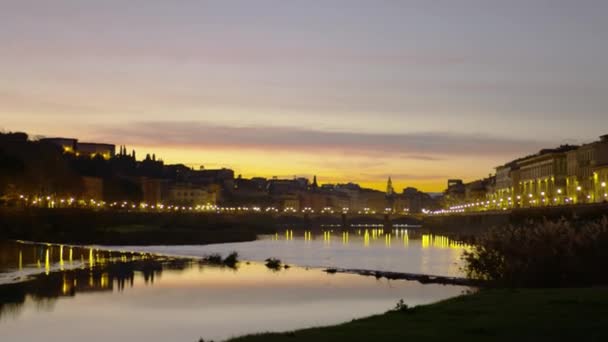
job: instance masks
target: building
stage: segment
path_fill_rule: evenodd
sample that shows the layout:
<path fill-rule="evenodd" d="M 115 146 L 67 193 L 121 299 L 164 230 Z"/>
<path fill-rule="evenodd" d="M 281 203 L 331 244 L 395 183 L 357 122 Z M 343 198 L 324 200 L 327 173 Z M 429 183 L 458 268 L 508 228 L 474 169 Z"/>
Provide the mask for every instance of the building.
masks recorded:
<path fill-rule="evenodd" d="M 98 156 L 100 156 L 107 160 L 115 156 L 115 145 L 111 144 L 91 143 L 84 143 L 76 142 L 76 151 L 77 155 L 83 156 L 87 156 L 92 158 Z"/>
<path fill-rule="evenodd" d="M 464 184 L 465 192 L 464 198 L 466 203 L 474 203 L 485 202 L 489 200 L 493 201 L 494 199 L 489 198 L 488 195 L 493 193 L 496 186 L 496 176 L 490 176 L 484 179 L 474 181 Z"/>
<path fill-rule="evenodd" d="M 460 200 L 462 190 L 460 180 L 449 180 L 445 206 L 451 209 L 482 210 L 489 210 L 526 207 L 549 206 L 573 204 L 598 203 L 608 201 L 608 134 L 603 136 L 597 141 L 580 146 L 564 145 L 551 149 L 544 149 L 535 154 L 514 160 L 496 168 L 495 180 L 492 186 L 486 186 L 486 199 L 483 203 L 482 196 L 483 190 L 478 181 L 464 185 L 464 198 Z"/>
<path fill-rule="evenodd" d="M 179 184 L 174 184 L 168 187 L 167 198 L 163 198 L 164 204 L 191 206 L 206 205 L 212 205 L 216 204 L 219 190 L 218 186 L 213 187 L 213 186 L 206 187 L 183 183 Z"/>
<path fill-rule="evenodd" d="M 300 211 L 300 197 L 295 194 L 283 194 L 285 195 L 280 195 L 278 199 L 279 209 L 285 211 L 292 211 L 296 212 Z"/>
<path fill-rule="evenodd" d="M 83 198 L 87 200 L 96 200 L 96 201 L 104 199 L 104 188 L 103 179 L 96 177 L 83 177 L 83 188 L 84 186 Z"/>
<path fill-rule="evenodd" d="M 566 187 L 568 199 L 574 203 L 593 203 L 606 201 L 608 198 L 606 184 L 608 181 L 608 135 L 602 135 L 598 141 L 583 145 L 577 149 L 567 152 L 567 164 L 568 174 Z"/>
<path fill-rule="evenodd" d="M 362 189 L 359 195 L 359 201 L 363 206 L 363 210 L 367 209 L 373 211 L 380 212 L 384 212 L 386 208 L 390 207 L 389 202 L 386 197 L 386 193 L 380 191 L 368 189 Z"/>
<path fill-rule="evenodd" d="M 156 205 L 163 202 L 162 201 L 163 187 L 166 187 L 166 182 L 160 179 L 155 179 L 144 177 L 140 177 L 139 181 L 142 191 L 142 202 L 152 205 Z"/>
<path fill-rule="evenodd" d="M 420 191 L 413 187 L 408 187 L 403 189 L 402 193 L 396 197 L 393 206 L 393 210 L 395 213 L 406 214 L 414 214 L 422 212 L 424 210 L 433 210 L 439 208 L 438 202 L 428 194 Z"/>
<path fill-rule="evenodd" d="M 513 205 L 519 207 L 542 206 L 564 204 L 566 201 L 566 195 L 567 175 L 568 171 L 567 164 L 567 153 L 576 149 L 578 146 L 567 145 L 563 145 L 553 149 L 544 149 L 534 155 L 519 159 L 514 162 L 518 165 L 512 172 L 512 178 L 516 179 L 518 183 L 514 183 L 514 188 L 515 197 L 513 200 Z"/>
<path fill-rule="evenodd" d="M 258 177 L 250 179 L 245 179 L 240 176 L 235 179 L 233 191 L 226 197 L 222 199 L 224 203 L 233 206 L 257 207 L 259 208 L 271 206 L 271 204 L 267 188 L 267 180 L 264 178 Z"/>
<path fill-rule="evenodd" d="M 111 144 L 91 143 L 80 143 L 77 139 L 69 138 L 46 138 L 38 140 L 42 143 L 46 143 L 55 145 L 61 148 L 66 153 L 72 153 L 78 156 L 87 156 L 92 158 L 98 156 L 100 156 L 107 160 L 115 156 L 115 145 Z"/>
<path fill-rule="evenodd" d="M 78 139 L 68 138 L 44 138 L 39 140 L 40 143 L 44 143 L 51 144 L 58 146 L 65 152 L 71 153 L 75 153 L 76 152 L 77 144 Z"/>
<path fill-rule="evenodd" d="M 466 190 L 463 181 L 460 179 L 449 179 L 448 182 L 446 191 L 444 193 L 444 199 L 443 197 L 444 205 L 447 207 L 463 203 L 465 199 Z"/>
<path fill-rule="evenodd" d="M 517 162 L 510 162 L 504 165 L 496 167 L 494 190 L 490 195 L 490 199 L 505 202 L 508 206 L 512 207 L 516 205 L 514 199 L 522 196 L 519 190 L 519 167 Z"/>

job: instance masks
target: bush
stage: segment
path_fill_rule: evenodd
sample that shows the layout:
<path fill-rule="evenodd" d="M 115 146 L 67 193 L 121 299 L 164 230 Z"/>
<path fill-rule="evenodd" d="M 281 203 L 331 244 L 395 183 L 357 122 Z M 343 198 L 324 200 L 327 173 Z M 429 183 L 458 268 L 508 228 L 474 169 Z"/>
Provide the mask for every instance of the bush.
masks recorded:
<path fill-rule="evenodd" d="M 203 258 L 203 262 L 214 265 L 221 265 L 222 263 L 222 256 L 219 254 L 210 254 L 212 255 L 208 255 Z"/>
<path fill-rule="evenodd" d="M 392 311 L 397 312 L 404 312 L 408 310 L 409 308 L 407 304 L 406 305 L 403 299 L 400 299 L 395 306 Z"/>
<path fill-rule="evenodd" d="M 272 270 L 278 270 L 282 267 L 282 263 L 279 259 L 273 258 L 269 258 L 265 260 L 266 264 L 265 262 L 266 267 Z"/>
<path fill-rule="evenodd" d="M 234 268 L 237 266 L 238 260 L 238 253 L 236 252 L 232 252 L 223 260 L 223 264 L 228 267 Z"/>
<path fill-rule="evenodd" d="M 562 219 L 556 222 L 547 221 L 491 230 L 476 241 L 475 246 L 463 256 L 465 263 L 465 271 L 470 278 L 487 280 L 497 286 L 526 287 L 557 287 L 603 285 L 608 285 L 608 273 L 604 271 L 608 268 L 608 220 L 604 217 L 601 221 L 582 223 L 575 223 Z"/>
<path fill-rule="evenodd" d="M 211 265 L 222 266 L 226 266 L 232 268 L 236 268 L 238 263 L 238 252 L 231 252 L 224 260 L 220 254 L 213 254 L 207 255 L 202 259 L 202 263 Z"/>

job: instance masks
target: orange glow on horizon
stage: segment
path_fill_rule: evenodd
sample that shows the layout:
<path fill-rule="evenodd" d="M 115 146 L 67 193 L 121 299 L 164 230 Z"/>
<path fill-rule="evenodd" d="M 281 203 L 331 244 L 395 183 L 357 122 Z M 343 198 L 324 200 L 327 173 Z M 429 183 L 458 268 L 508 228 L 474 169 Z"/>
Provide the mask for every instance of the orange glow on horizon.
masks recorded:
<path fill-rule="evenodd" d="M 210 169 L 226 167 L 235 170 L 235 176 L 241 175 L 246 178 L 257 177 L 271 178 L 275 176 L 280 178 L 307 177 L 312 181 L 312 177 L 316 175 L 320 184 L 353 182 L 367 188 L 385 191 L 388 176 L 392 177 L 394 187 L 398 193 L 406 187 L 415 187 L 422 191 L 439 192 L 444 191 L 448 178 L 474 179 L 485 173 L 475 170 L 491 170 L 499 161 L 454 156 L 435 161 L 407 159 L 380 153 L 376 156 L 362 155 L 348 155 L 334 151 L 330 151 L 319 153 L 315 151 L 294 151 L 280 150 L 271 152 L 255 149 L 205 149 L 183 148 L 147 146 L 133 146 L 127 148 L 136 150 L 138 160 L 149 154 L 154 153 L 167 164 L 181 163 L 197 169 L 201 166 Z"/>

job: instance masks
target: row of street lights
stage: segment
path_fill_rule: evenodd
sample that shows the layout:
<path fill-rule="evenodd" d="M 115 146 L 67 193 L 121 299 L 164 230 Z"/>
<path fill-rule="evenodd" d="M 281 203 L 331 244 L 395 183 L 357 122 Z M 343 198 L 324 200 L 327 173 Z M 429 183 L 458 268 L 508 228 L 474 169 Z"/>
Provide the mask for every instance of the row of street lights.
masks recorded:
<path fill-rule="evenodd" d="M 430 214 L 440 214 L 459 213 L 467 211 L 500 210 L 506 210 L 516 206 L 521 207 L 527 204 L 531 207 L 538 206 L 570 205 L 580 203 L 582 195 L 587 203 L 594 199 L 590 193 L 585 195 L 581 186 L 577 186 L 576 191 L 578 195 L 576 197 L 564 197 L 562 188 L 557 190 L 558 197 L 549 197 L 545 191 L 540 193 L 540 197 L 536 197 L 531 193 L 527 194 L 527 199 L 517 194 L 515 202 L 512 197 L 504 198 L 482 201 L 478 201 L 449 207 L 449 209 L 444 209 L 432 212 Z M 603 201 L 608 200 L 608 194 L 606 191 L 607 184 L 603 181 L 600 185 L 603 190 Z"/>
<path fill-rule="evenodd" d="M 310 207 L 306 207 L 300 210 L 290 206 L 280 210 L 276 207 L 270 206 L 263 208 L 259 206 L 253 206 L 221 207 L 217 205 L 209 203 L 202 205 L 191 206 L 179 205 L 167 205 L 160 203 L 155 204 L 143 203 L 137 203 L 130 201 L 117 201 L 109 203 L 104 201 L 77 199 L 73 197 L 63 198 L 57 198 L 54 196 L 32 196 L 20 195 L 18 199 L 27 207 L 64 208 L 114 209 L 135 210 L 152 210 L 164 212 L 181 211 L 191 211 L 225 213 L 243 213 L 247 212 L 256 213 L 296 213 L 311 214 L 316 212 Z M 325 207 L 319 211 L 322 214 L 349 213 L 350 209 L 346 207 L 339 209 L 335 209 L 331 207 Z M 377 212 L 369 208 L 365 208 L 356 213 L 366 215 L 373 215 Z M 387 208 L 384 213 L 398 213 L 388 208 Z M 404 209 L 403 214 L 407 214 L 410 210 Z"/>

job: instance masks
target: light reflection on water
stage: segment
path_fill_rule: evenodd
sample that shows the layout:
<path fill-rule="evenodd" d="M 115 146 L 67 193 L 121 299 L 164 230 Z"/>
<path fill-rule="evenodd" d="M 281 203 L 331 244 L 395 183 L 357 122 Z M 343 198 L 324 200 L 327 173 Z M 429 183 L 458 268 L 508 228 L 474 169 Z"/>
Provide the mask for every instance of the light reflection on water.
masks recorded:
<path fill-rule="evenodd" d="M 284 331 L 314 326 L 334 324 L 386 311 L 402 297 L 408 305 L 425 304 L 460 294 L 465 287 L 420 284 L 416 282 L 379 280 L 350 274 L 326 274 L 320 270 L 295 267 L 277 272 L 269 270 L 261 263 L 240 263 L 238 270 L 202 265 L 196 261 L 99 251 L 95 249 L 73 249 L 72 260 L 92 258 L 75 269 L 40 274 L 31 281 L 0 286 L 0 328 L 2 339 L 10 342 L 44 340 L 85 341 L 195 341 L 200 338 L 220 340 L 236 335 L 266 331 Z M 9 260 L 16 266 L 24 257 L 24 268 L 37 267 L 36 260 L 45 262 L 47 251 L 49 265 L 61 264 L 63 254 L 65 266 L 70 262 L 68 248 L 57 246 L 36 246 L 15 244 L 9 250 L 3 249 L 2 262 Z"/>
<path fill-rule="evenodd" d="M 49 274 L 54 271 L 60 271 L 77 268 L 90 267 L 118 261 L 139 260 L 151 257 L 144 253 L 106 250 L 97 248 L 57 245 L 59 244 L 46 244 L 24 243 L 5 241 L 0 240 L 0 284 L 19 282 L 25 280 L 34 275 L 42 273 Z"/>
<path fill-rule="evenodd" d="M 140 251 L 182 256 L 202 256 L 215 253 L 225 255 L 236 250 L 242 259 L 260 261 L 273 257 L 294 265 L 313 267 L 331 267 L 388 271 L 459 277 L 463 276 L 461 256 L 470 246 L 443 236 L 411 232 L 405 229 L 386 230 L 379 228 L 343 231 L 338 229 L 318 231 L 299 231 L 288 229 L 273 235 L 261 236 L 259 240 L 251 242 L 221 244 L 202 246 L 198 245 L 182 246 L 152 246 L 128 247 Z"/>

